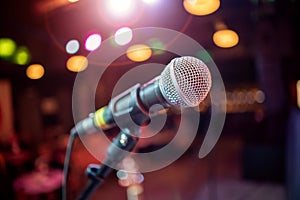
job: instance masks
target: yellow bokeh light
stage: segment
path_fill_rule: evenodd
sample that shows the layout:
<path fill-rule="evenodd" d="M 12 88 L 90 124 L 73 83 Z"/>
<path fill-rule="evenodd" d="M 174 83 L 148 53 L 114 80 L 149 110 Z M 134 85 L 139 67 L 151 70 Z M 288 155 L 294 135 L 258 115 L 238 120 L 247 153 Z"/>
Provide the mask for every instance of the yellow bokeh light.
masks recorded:
<path fill-rule="evenodd" d="M 29 63 L 31 56 L 29 51 L 27 47 L 23 46 L 20 46 L 16 51 L 13 58 L 13 62 L 19 65 L 27 65 Z"/>
<path fill-rule="evenodd" d="M 1 38 L 0 41 L 0 57 L 4 58 L 8 58 L 8 57 L 12 56 L 16 49 L 16 44 L 12 39 L 8 38 Z"/>
<path fill-rule="evenodd" d="M 297 93 L 297 104 L 300 109 L 300 80 L 298 80 L 296 85 Z"/>
<path fill-rule="evenodd" d="M 74 72 L 78 72 L 82 71 L 86 69 L 88 65 L 88 59 L 84 56 L 74 56 L 70 57 L 67 61 L 66 66 L 68 70 Z"/>
<path fill-rule="evenodd" d="M 27 77 L 31 79 L 39 79 L 44 75 L 45 71 L 43 66 L 39 64 L 33 64 L 31 65 L 27 68 L 26 73 Z"/>
<path fill-rule="evenodd" d="M 239 37 L 237 33 L 231 30 L 227 29 L 223 30 L 220 30 L 214 33 L 213 38 L 214 43 L 218 46 L 224 48 L 229 48 L 237 45 L 239 41 Z"/>
<path fill-rule="evenodd" d="M 186 11 L 191 14 L 199 16 L 208 15 L 216 11 L 220 6 L 220 0 L 184 0 L 183 3 L 183 5 Z"/>
<path fill-rule="evenodd" d="M 150 58 L 152 54 L 152 51 L 150 47 L 146 45 L 142 44 L 136 44 L 138 45 L 134 45 L 128 48 L 126 53 L 128 58 L 133 61 L 137 62 L 141 62 L 146 60 Z"/>

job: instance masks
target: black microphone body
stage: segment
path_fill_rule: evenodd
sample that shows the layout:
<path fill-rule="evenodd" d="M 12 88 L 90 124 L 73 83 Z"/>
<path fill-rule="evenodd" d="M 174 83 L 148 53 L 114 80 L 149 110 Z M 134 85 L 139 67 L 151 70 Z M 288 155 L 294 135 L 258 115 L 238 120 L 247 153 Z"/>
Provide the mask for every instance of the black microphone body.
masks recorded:
<path fill-rule="evenodd" d="M 181 107 L 190 107 L 197 106 L 207 95 L 211 86 L 211 80 L 210 73 L 207 67 L 203 62 L 196 58 L 188 56 L 173 59 L 166 67 L 161 74 L 143 85 L 137 84 L 118 95 L 111 100 L 108 105 L 101 108 L 94 113 L 90 114 L 89 117 L 77 123 L 71 132 L 77 134 L 93 133 L 102 130 L 107 130 L 118 125 L 119 128 L 135 128 L 149 122 L 150 118 L 150 115 L 155 115 L 162 109 L 174 106 Z M 152 107 L 151 106 L 158 104 L 161 106 Z"/>
<path fill-rule="evenodd" d="M 149 114 L 150 108 L 154 105 L 158 104 L 162 106 L 161 108 L 167 108 L 173 105 L 169 104 L 163 96 L 159 87 L 158 78 L 155 78 L 143 85 L 137 84 L 115 97 L 109 102 L 108 106 L 103 107 L 98 110 L 93 114 L 90 114 L 88 118 L 84 119 L 77 124 L 74 128 L 76 129 L 72 131 L 78 134 L 93 133 L 99 131 L 99 129 L 106 130 L 116 126 L 116 120 L 117 124 L 120 128 L 128 128 L 128 116 L 137 125 L 142 125 L 149 122 L 150 119 Z M 155 115 L 154 110 L 151 110 L 151 114 Z"/>

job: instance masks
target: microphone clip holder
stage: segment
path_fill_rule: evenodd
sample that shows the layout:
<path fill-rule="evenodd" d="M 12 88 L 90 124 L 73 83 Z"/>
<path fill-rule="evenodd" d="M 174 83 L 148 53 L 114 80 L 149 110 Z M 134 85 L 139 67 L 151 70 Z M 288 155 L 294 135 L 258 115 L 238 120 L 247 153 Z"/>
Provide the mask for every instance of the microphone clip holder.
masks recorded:
<path fill-rule="evenodd" d="M 131 152 L 136 145 L 138 141 L 138 137 L 133 136 L 129 131 L 128 129 L 122 129 L 121 131 L 116 138 L 114 138 L 112 143 L 109 146 L 107 150 L 107 157 L 104 162 L 100 165 L 92 164 L 89 165 L 86 170 L 86 174 L 89 179 L 88 183 L 77 199 L 80 200 L 84 200 L 89 198 L 89 197 L 96 188 L 104 182 L 104 179 L 108 177 L 111 172 L 117 165 L 119 163 Z"/>
<path fill-rule="evenodd" d="M 114 120 L 114 123 L 121 129 L 129 129 L 131 133 L 135 134 L 139 134 L 139 130 L 141 125 L 148 123 L 150 119 L 148 111 L 144 109 L 140 99 L 139 94 L 141 88 L 141 84 L 136 84 L 130 88 L 111 99 L 111 100 L 108 106 L 110 112 L 111 110 L 111 114 Z"/>

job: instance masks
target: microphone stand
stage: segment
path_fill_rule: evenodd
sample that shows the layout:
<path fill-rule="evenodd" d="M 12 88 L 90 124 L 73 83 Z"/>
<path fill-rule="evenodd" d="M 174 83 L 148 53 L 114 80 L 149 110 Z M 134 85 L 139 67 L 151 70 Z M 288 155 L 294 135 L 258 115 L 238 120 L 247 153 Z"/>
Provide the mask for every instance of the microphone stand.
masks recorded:
<path fill-rule="evenodd" d="M 117 137 L 113 139 L 113 141 L 109 146 L 107 150 L 107 157 L 100 167 L 99 165 L 91 164 L 87 167 L 86 172 L 87 176 L 89 179 L 89 181 L 78 197 L 77 200 L 83 200 L 88 199 L 98 186 L 100 186 L 108 176 L 117 164 L 123 160 L 133 149 L 136 145 L 138 141 L 138 137 L 135 137 L 131 135 L 128 129 L 124 129 L 119 133 Z"/>
<path fill-rule="evenodd" d="M 114 138 L 112 142 L 109 146 L 107 150 L 107 156 L 105 160 L 100 167 L 94 164 L 88 166 L 86 173 L 90 180 L 78 197 L 78 200 L 84 200 L 89 198 L 89 197 L 96 188 L 103 183 L 104 179 L 108 177 L 111 172 L 133 149 L 136 145 L 138 141 L 138 136 L 140 131 L 137 125 L 141 125 L 149 122 L 150 119 L 148 113 L 144 108 L 141 102 L 139 95 L 140 87 L 140 83 L 135 85 L 112 99 L 108 106 L 115 121 L 118 121 L 118 124 L 121 130 L 117 137 Z M 130 117 L 135 124 L 128 124 L 128 118 Z M 157 85 L 151 89 L 157 89 Z"/>

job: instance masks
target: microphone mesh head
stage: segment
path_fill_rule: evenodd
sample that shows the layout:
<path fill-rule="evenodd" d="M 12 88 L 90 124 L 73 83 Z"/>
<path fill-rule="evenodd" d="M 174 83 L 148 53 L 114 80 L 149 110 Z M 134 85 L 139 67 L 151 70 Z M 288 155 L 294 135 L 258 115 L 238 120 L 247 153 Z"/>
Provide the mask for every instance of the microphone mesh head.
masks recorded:
<path fill-rule="evenodd" d="M 171 105 L 183 107 L 193 107 L 199 105 L 201 101 L 203 101 L 207 95 L 211 87 L 211 76 L 208 67 L 200 60 L 194 57 L 188 56 L 176 58 L 171 61 L 160 75 L 159 86 L 162 94 L 165 98 Z"/>

